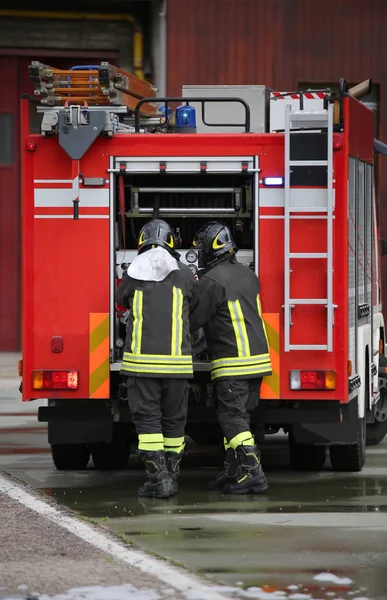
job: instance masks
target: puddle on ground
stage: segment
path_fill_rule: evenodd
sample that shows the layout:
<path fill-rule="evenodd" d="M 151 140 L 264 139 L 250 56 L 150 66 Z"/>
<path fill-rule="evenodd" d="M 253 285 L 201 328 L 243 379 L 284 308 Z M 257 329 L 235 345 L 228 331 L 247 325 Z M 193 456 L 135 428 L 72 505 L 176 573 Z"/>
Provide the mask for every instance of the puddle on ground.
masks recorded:
<path fill-rule="evenodd" d="M 180 477 L 178 496 L 151 504 L 137 497 L 137 490 L 144 481 L 144 473 L 138 468 L 112 474 L 94 473 L 94 477 L 87 477 L 86 472 L 81 481 L 73 481 L 74 487 L 46 488 L 45 491 L 67 506 L 73 508 L 88 518 L 112 518 L 136 516 L 147 514 L 189 514 L 235 512 L 279 512 L 283 511 L 296 513 L 331 512 L 387 512 L 387 476 L 362 474 L 340 474 L 329 471 L 318 473 L 296 473 L 289 471 L 266 470 L 270 486 L 269 492 L 261 496 L 230 496 L 208 490 L 208 482 L 216 476 L 217 469 L 202 466 L 195 469 L 183 469 Z M 104 481 L 101 486 L 101 475 Z"/>
<path fill-rule="evenodd" d="M 335 473 L 328 468 L 320 473 L 294 473 L 282 461 L 282 470 L 268 461 L 264 463 L 270 485 L 269 493 L 261 496 L 228 496 L 207 490 L 208 483 L 217 473 L 217 460 L 195 456 L 187 459 L 181 474 L 178 495 L 166 500 L 138 499 L 137 490 L 144 480 L 142 468 L 137 464 L 128 471 L 113 474 L 90 472 L 91 477 L 73 482 L 73 487 L 55 487 L 44 490 L 60 502 L 118 535 L 124 542 L 185 566 L 228 586 L 240 586 L 246 595 L 234 597 L 255 598 L 262 600 L 358 600 L 362 599 L 387 600 L 387 546 L 385 542 L 387 526 L 387 491 L 387 445 L 383 452 L 371 457 L 362 473 Z M 336 575 L 330 580 L 315 580 L 322 571 Z M 343 583 L 348 578 L 357 583 Z"/>

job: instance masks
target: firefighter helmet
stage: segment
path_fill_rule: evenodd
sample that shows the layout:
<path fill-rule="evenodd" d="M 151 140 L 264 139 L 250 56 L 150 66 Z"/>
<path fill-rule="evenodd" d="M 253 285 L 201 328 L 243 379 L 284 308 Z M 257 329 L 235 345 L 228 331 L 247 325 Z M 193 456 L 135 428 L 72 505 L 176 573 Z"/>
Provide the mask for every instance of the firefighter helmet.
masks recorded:
<path fill-rule="evenodd" d="M 140 231 L 138 239 L 138 254 L 154 246 L 160 246 L 164 248 L 174 255 L 176 244 L 175 233 L 172 227 L 166 222 L 160 219 L 153 219 L 145 224 Z"/>
<path fill-rule="evenodd" d="M 234 241 L 229 227 L 225 224 L 221 222 L 211 221 L 201 227 L 196 234 L 193 242 L 193 246 L 198 252 L 198 262 L 199 268 L 204 268 L 211 265 L 227 253 L 237 253 L 238 249 Z"/>

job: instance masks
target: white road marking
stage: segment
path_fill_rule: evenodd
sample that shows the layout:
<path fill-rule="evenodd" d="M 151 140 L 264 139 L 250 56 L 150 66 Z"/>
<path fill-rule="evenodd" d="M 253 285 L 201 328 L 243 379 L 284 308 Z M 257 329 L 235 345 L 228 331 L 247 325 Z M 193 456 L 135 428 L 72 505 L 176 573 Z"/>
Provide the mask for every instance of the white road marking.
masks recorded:
<path fill-rule="evenodd" d="M 122 544 L 113 540 L 107 535 L 98 530 L 91 525 L 82 522 L 73 517 L 69 516 L 47 503 L 35 497 L 27 491 L 24 486 L 13 483 L 0 475 L 0 491 L 59 526 L 98 549 L 123 562 L 155 578 L 192 598 L 199 598 L 203 600 L 224 600 L 230 597 L 219 593 L 219 585 L 216 589 L 209 584 L 203 583 L 199 578 L 192 574 L 186 573 L 182 569 L 170 565 L 162 560 L 148 556 L 142 551 L 126 547 Z"/>

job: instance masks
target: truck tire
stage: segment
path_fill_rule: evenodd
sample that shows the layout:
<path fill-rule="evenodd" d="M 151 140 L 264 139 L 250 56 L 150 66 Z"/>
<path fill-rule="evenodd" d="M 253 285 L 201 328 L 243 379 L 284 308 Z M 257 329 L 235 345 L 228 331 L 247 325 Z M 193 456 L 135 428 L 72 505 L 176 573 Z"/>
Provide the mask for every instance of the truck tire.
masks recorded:
<path fill-rule="evenodd" d="M 91 444 L 90 447 L 91 453 L 95 468 L 98 470 L 124 470 L 127 466 L 131 449 L 131 430 L 130 425 L 123 423 L 116 423 L 113 432 L 113 440 L 109 443 L 99 443 Z"/>
<path fill-rule="evenodd" d="M 380 444 L 383 440 L 387 434 L 387 421 L 382 422 L 375 422 L 367 425 L 366 430 L 366 446 L 376 446 Z"/>
<path fill-rule="evenodd" d="M 387 433 L 387 421 L 380 422 L 376 421 L 367 425 L 366 430 L 366 446 L 374 446 L 378 445 L 382 442 L 385 437 Z M 383 354 L 379 354 L 379 367 L 387 367 L 387 357 Z M 383 389 L 381 390 L 382 398 L 384 399 L 385 390 Z"/>
<path fill-rule="evenodd" d="M 330 458 L 333 469 L 337 471 L 346 472 L 357 472 L 361 471 L 365 463 L 366 453 L 366 427 L 365 418 L 359 418 L 357 424 L 357 435 L 358 439 L 357 443 L 353 444 L 334 445 L 330 447 Z"/>
<path fill-rule="evenodd" d="M 303 445 L 296 443 L 291 434 L 289 436 L 289 457 L 291 465 L 294 470 L 311 471 L 319 471 L 323 469 L 326 461 L 326 447 L 319 445 Z"/>
<path fill-rule="evenodd" d="M 51 444 L 51 451 L 54 464 L 57 470 L 85 470 L 90 458 L 90 451 L 87 445 L 81 444 Z"/>

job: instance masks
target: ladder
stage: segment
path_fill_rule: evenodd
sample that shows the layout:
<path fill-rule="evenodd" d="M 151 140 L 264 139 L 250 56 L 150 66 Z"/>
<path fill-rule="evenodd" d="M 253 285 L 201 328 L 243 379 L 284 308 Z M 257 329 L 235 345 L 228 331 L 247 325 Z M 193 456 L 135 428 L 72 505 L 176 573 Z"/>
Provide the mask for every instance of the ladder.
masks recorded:
<path fill-rule="evenodd" d="M 285 107 L 285 179 L 284 232 L 284 292 L 285 296 L 284 305 L 284 348 L 286 353 L 292 350 L 333 351 L 333 333 L 334 317 L 333 290 L 333 214 L 334 210 L 333 187 L 333 104 L 329 104 L 327 109 L 315 111 L 305 110 L 292 110 L 291 104 Z M 327 221 L 327 243 L 326 252 L 322 253 L 299 252 L 295 253 L 290 251 L 290 224 L 292 213 L 307 213 L 312 212 L 323 213 Z M 327 259 L 327 298 L 290 298 L 290 291 L 291 259 L 317 259 Z M 290 337 L 290 330 L 292 323 L 292 308 L 299 305 L 325 305 L 327 312 L 327 333 L 326 344 L 321 345 L 301 344 L 291 344 Z M 324 199 L 319 206 L 297 206 L 296 194 L 291 194 L 291 179 L 292 167 L 326 167 L 327 173 L 327 184 Z M 325 160 L 291 160 L 291 144 L 294 135 L 309 135 L 301 133 L 292 135 L 292 131 L 301 129 L 318 130 L 323 129 L 327 131 L 327 151 Z"/>
<path fill-rule="evenodd" d="M 155 88 L 149 83 L 140 79 L 133 75 L 106 62 L 102 62 L 98 65 L 89 65 L 75 66 L 67 70 L 62 70 L 43 64 L 38 61 L 32 61 L 28 68 L 30 82 L 35 85 L 34 95 L 38 97 L 41 104 L 48 106 L 68 105 L 103 106 L 109 105 L 118 106 L 126 106 L 129 110 L 134 112 L 140 100 L 145 99 L 156 98 Z M 157 117 L 157 108 L 153 103 L 141 104 L 140 114 L 146 117 Z"/>

